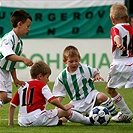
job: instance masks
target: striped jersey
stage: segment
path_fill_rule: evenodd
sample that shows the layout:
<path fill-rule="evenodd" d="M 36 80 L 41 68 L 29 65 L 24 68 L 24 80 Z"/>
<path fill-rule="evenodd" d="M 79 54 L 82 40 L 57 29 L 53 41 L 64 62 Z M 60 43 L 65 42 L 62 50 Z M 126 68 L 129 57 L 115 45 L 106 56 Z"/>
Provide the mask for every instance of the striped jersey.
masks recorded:
<path fill-rule="evenodd" d="M 130 25 L 129 23 L 119 23 L 121 24 L 117 24 L 111 28 L 111 42 L 112 50 L 113 58 L 116 59 L 121 59 L 125 58 L 128 59 L 129 57 L 133 58 L 133 29 Z M 123 45 L 126 49 L 125 51 L 120 50 L 116 47 L 115 40 L 115 39 L 118 35 L 119 36 Z"/>
<path fill-rule="evenodd" d="M 18 62 L 14 62 L 9 60 L 6 60 L 6 58 L 7 56 L 15 54 L 19 56 L 20 55 L 22 54 L 23 45 L 22 40 L 18 38 L 14 31 L 13 30 L 11 31 L 3 36 L 3 37 L 1 41 L 0 48 L 0 67 L 5 70 L 10 71 L 14 70 L 13 69 L 13 68 L 17 68 L 18 64 Z"/>
<path fill-rule="evenodd" d="M 54 84 L 53 91 L 53 95 L 55 95 L 57 97 L 65 97 L 67 93 L 68 95 L 69 96 L 71 100 L 79 100 L 85 98 L 89 93 L 91 91 L 94 89 L 94 85 L 93 84 L 92 79 L 98 72 L 99 74 L 99 70 L 95 68 L 93 68 L 87 65 L 83 64 L 79 64 L 78 68 L 77 69 L 74 73 L 69 73 L 67 69 L 67 67 L 60 73 L 56 79 L 55 83 Z"/>
<path fill-rule="evenodd" d="M 52 100 L 55 99 L 55 96 L 52 95 L 51 91 L 48 86 L 49 85 L 47 85 L 40 81 L 36 79 L 29 81 L 23 86 L 21 86 L 15 94 L 10 104 L 11 104 L 15 107 L 19 106 L 19 111 L 20 115 L 25 115 L 38 109 L 43 110 L 45 109 L 47 104 Z"/>

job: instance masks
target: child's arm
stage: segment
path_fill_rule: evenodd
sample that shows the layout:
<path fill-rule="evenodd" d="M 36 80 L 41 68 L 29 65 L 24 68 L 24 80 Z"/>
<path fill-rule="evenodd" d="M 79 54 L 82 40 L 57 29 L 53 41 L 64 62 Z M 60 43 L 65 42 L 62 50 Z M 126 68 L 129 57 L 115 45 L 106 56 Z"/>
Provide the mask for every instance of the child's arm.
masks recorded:
<path fill-rule="evenodd" d="M 74 105 L 68 103 L 68 104 L 65 105 L 65 107 L 69 108 L 69 109 L 74 107 Z M 61 104 L 64 98 L 62 97 L 58 97 L 57 99 Z M 59 107 L 54 107 L 57 108 Z"/>
<path fill-rule="evenodd" d="M 115 43 L 118 49 L 122 50 L 122 51 L 126 50 L 124 46 L 121 44 L 121 40 L 119 36 L 118 36 L 116 37 L 115 38 Z"/>
<path fill-rule="evenodd" d="M 59 97 L 57 98 L 60 103 L 62 103 L 63 99 L 63 97 Z"/>
<path fill-rule="evenodd" d="M 57 99 L 61 104 L 63 100 L 63 97 L 58 97 Z M 54 107 L 57 109 L 58 109 L 58 107 Z"/>
<path fill-rule="evenodd" d="M 27 66 L 32 66 L 33 64 L 33 62 L 29 59 L 22 56 L 19 56 L 15 54 L 11 55 L 10 55 L 5 58 L 8 60 L 9 60 L 17 62 L 22 62 Z"/>
<path fill-rule="evenodd" d="M 65 105 L 67 106 L 65 106 L 55 98 L 56 99 L 51 100 L 50 103 L 58 107 L 59 108 L 60 108 L 66 111 L 73 107 L 73 106 L 68 105 L 70 106 Z"/>
<path fill-rule="evenodd" d="M 97 73 L 94 77 L 92 81 L 93 82 L 97 80 L 100 81 L 100 80 L 104 81 L 104 79 Z"/>
<path fill-rule="evenodd" d="M 25 85 L 25 83 L 26 82 L 18 80 L 17 76 L 16 75 L 16 69 L 13 69 L 11 73 L 12 77 L 14 81 L 14 83 L 16 86 L 17 88 L 19 84 L 21 86 Z"/>
<path fill-rule="evenodd" d="M 14 125 L 14 114 L 16 107 L 15 107 L 12 105 L 10 105 L 9 114 L 8 125 L 11 126 L 9 125 Z"/>

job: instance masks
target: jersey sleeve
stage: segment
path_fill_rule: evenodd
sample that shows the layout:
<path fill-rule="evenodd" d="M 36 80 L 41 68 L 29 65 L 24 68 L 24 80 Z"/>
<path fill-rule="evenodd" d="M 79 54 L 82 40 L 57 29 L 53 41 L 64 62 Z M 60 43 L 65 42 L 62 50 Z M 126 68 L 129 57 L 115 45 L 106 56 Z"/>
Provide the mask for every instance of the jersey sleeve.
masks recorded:
<path fill-rule="evenodd" d="M 99 69 L 97 68 L 93 68 L 89 66 L 88 67 L 88 68 L 90 75 L 91 78 L 94 78 L 95 75 L 100 73 Z"/>
<path fill-rule="evenodd" d="M 17 107 L 19 104 L 19 96 L 18 91 L 17 91 L 12 99 L 10 104 L 14 106 L 15 107 Z"/>
<path fill-rule="evenodd" d="M 115 27 L 114 26 L 111 30 L 111 37 L 112 41 L 116 41 L 115 40 L 116 37 L 120 37 L 119 32 L 119 30 Z"/>
<path fill-rule="evenodd" d="M 12 49 L 12 45 L 11 41 L 10 41 L 7 39 L 3 39 L 2 41 L 2 45 L 1 50 L 2 54 L 4 57 L 5 58 L 10 55 L 11 55 L 15 54 L 13 50 Z"/>
<path fill-rule="evenodd" d="M 65 97 L 67 92 L 66 91 L 65 87 L 64 86 L 60 76 L 59 75 L 55 81 L 53 88 L 53 95 L 57 97 Z"/>
<path fill-rule="evenodd" d="M 55 97 L 55 95 L 54 97 L 49 87 L 47 86 L 49 85 L 45 85 L 42 89 L 42 93 L 47 100 L 49 102 L 57 97 Z"/>

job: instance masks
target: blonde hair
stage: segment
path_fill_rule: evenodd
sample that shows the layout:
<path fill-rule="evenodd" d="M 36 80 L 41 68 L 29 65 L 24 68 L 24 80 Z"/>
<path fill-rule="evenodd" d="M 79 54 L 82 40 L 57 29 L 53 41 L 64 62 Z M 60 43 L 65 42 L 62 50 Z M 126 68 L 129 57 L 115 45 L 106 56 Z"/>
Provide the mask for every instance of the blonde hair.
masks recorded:
<path fill-rule="evenodd" d="M 75 46 L 70 45 L 66 47 L 63 52 L 63 56 L 64 60 L 66 60 L 70 57 L 79 57 L 80 59 L 80 54 L 78 50 Z"/>
<path fill-rule="evenodd" d="M 115 20 L 119 20 L 126 21 L 128 17 L 128 13 L 127 8 L 125 5 L 116 3 L 117 4 L 112 5 L 112 7 L 110 9 L 110 14 Z"/>
<path fill-rule="evenodd" d="M 49 66 L 43 61 L 39 61 L 35 62 L 32 66 L 30 70 L 31 77 L 32 79 L 36 79 L 38 74 L 40 74 L 40 73 L 44 76 L 48 74 L 51 74 L 51 70 Z"/>

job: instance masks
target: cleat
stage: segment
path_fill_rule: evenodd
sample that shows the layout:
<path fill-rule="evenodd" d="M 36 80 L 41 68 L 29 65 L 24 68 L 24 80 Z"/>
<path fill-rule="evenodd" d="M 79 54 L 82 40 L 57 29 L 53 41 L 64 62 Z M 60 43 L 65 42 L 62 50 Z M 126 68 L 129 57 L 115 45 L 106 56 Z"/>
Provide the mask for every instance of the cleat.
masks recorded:
<path fill-rule="evenodd" d="M 89 117 L 89 114 L 88 113 L 84 116 Z"/>
<path fill-rule="evenodd" d="M 119 122 L 130 123 L 132 119 L 132 113 L 126 114 L 119 112 L 118 113 L 118 114 L 112 117 L 111 120 L 117 122 Z"/>
<path fill-rule="evenodd" d="M 62 120 L 59 120 L 57 126 L 63 125 L 62 124 Z"/>

